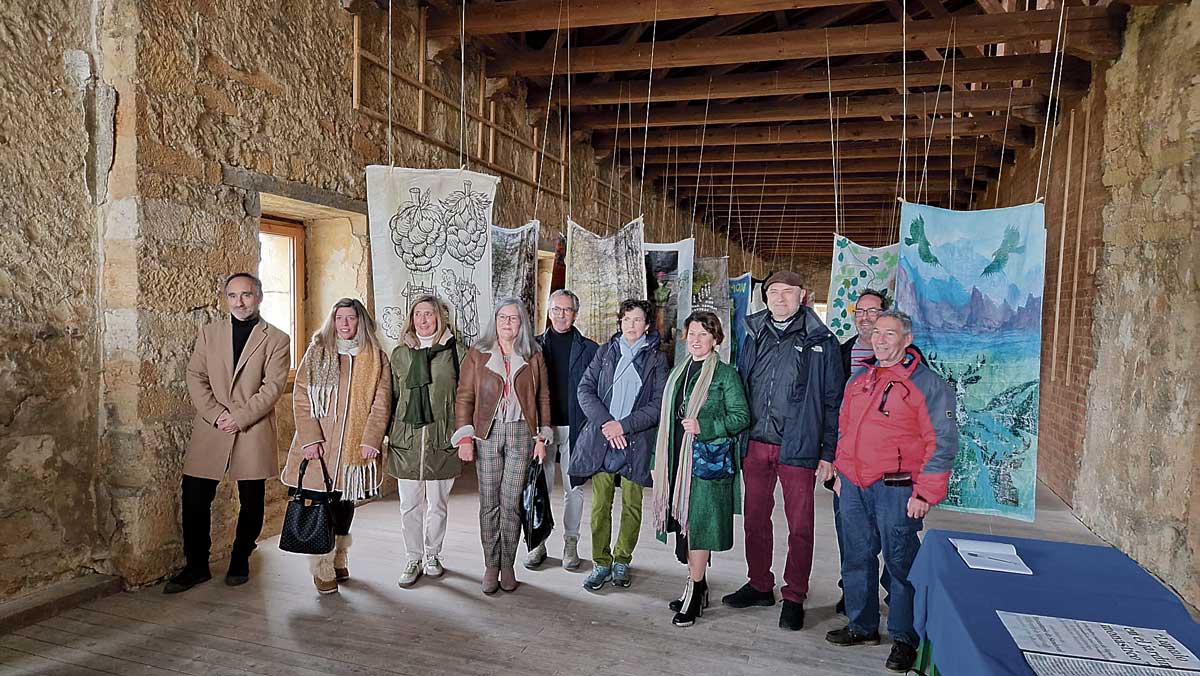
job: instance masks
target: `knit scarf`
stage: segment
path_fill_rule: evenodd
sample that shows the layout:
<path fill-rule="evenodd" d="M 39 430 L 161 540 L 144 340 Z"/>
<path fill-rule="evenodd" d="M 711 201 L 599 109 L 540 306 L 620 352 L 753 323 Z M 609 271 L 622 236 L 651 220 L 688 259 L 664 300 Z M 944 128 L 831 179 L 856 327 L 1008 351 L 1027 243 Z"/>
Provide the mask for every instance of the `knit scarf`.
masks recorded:
<path fill-rule="evenodd" d="M 434 358 L 442 352 L 455 349 L 455 340 L 452 336 L 446 343 L 419 348 L 409 348 L 411 355 L 410 365 L 406 377 L 405 384 L 409 391 L 409 396 L 402 419 L 407 424 L 414 428 L 420 428 L 434 421 L 434 417 L 429 392 L 429 386 L 432 382 L 431 364 Z"/>
<path fill-rule="evenodd" d="M 652 476 L 654 486 L 652 499 L 653 521 L 656 532 L 663 533 L 667 531 L 668 515 L 673 516 L 680 526 L 680 533 L 687 537 L 688 531 L 688 518 L 692 473 L 692 449 L 694 434 L 685 431 L 676 452 L 676 485 L 672 496 L 670 481 L 670 458 L 668 454 L 674 419 L 674 394 L 677 384 L 684 375 L 691 359 L 687 359 L 676 365 L 672 371 L 665 386 L 660 412 L 660 421 L 656 438 L 655 461 Z M 706 401 L 714 373 L 720 358 L 715 350 L 706 357 L 687 404 L 685 418 L 696 418 Z"/>
<path fill-rule="evenodd" d="M 339 450 L 340 464 L 344 469 L 343 500 L 356 500 L 370 497 L 378 488 L 377 459 L 363 459 L 360 448 L 367 419 L 370 413 L 378 383 L 382 356 L 377 349 L 368 348 L 364 350 L 361 334 L 350 340 L 336 339 L 336 350 L 331 350 L 319 340 L 310 345 L 308 358 L 309 396 L 312 403 L 312 413 L 315 418 L 336 418 L 340 372 L 339 355 L 348 355 L 351 359 L 350 389 L 342 442 Z"/>

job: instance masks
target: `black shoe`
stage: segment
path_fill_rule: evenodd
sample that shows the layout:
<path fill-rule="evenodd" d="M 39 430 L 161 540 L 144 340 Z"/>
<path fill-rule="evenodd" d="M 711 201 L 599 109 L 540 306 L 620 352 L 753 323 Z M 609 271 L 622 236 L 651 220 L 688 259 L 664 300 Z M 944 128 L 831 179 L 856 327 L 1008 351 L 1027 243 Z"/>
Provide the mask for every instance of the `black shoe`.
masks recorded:
<path fill-rule="evenodd" d="M 779 622 L 779 627 L 786 630 L 795 631 L 801 630 L 804 625 L 805 612 L 802 604 L 785 599 L 782 603 L 782 607 Z"/>
<path fill-rule="evenodd" d="M 775 599 L 773 590 L 765 591 L 759 591 L 753 587 L 750 583 L 746 583 L 737 591 L 722 597 L 722 603 L 728 607 L 741 609 L 756 606 L 771 606 L 775 604 Z"/>
<path fill-rule="evenodd" d="M 836 614 L 846 616 L 846 608 L 844 594 L 836 604 L 835 609 Z"/>
<path fill-rule="evenodd" d="M 224 581 L 227 586 L 239 586 L 249 581 L 249 565 L 248 558 L 244 560 L 231 560 Z"/>
<path fill-rule="evenodd" d="M 829 631 L 826 635 L 827 642 L 844 647 L 862 645 L 880 645 L 880 637 L 877 631 L 871 634 L 860 634 L 847 626 L 840 629 Z"/>
<path fill-rule="evenodd" d="M 704 608 L 708 606 L 708 588 L 706 579 L 696 582 L 689 579 L 683 597 L 680 601 L 681 606 L 673 618 L 672 623 L 678 627 L 688 627 L 694 625 L 696 617 L 702 617 Z"/>
<path fill-rule="evenodd" d="M 917 649 L 905 642 L 895 641 L 893 647 L 889 656 L 885 663 L 886 669 L 899 673 L 906 673 L 914 667 L 917 657 Z"/>
<path fill-rule="evenodd" d="M 190 589 L 195 586 L 211 579 L 211 573 L 207 568 L 198 570 L 186 568 L 171 578 L 164 587 L 164 594 L 171 594 L 180 593 Z"/>

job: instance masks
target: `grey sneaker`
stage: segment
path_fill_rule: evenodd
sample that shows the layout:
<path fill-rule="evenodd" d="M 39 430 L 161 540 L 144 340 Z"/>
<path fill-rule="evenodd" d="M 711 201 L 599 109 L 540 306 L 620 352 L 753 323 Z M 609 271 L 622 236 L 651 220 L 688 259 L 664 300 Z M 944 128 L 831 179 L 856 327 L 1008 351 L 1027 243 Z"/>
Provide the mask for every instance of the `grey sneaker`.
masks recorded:
<path fill-rule="evenodd" d="M 410 587 L 418 580 L 422 573 L 422 561 L 419 559 L 415 559 L 407 562 L 407 563 L 399 578 L 398 583 L 400 587 Z"/>
<path fill-rule="evenodd" d="M 588 576 L 583 583 L 583 588 L 594 591 L 601 589 L 605 583 L 612 580 L 612 568 L 596 564 Z"/>
<path fill-rule="evenodd" d="M 630 565 L 618 562 L 615 562 L 612 571 L 612 585 L 622 587 L 629 587 L 631 582 L 630 569 Z"/>
<path fill-rule="evenodd" d="M 426 558 L 424 565 L 424 574 L 434 578 L 441 577 L 444 573 L 444 569 L 437 556 L 430 556 Z"/>
<path fill-rule="evenodd" d="M 523 564 L 527 569 L 536 569 L 544 562 L 547 556 L 546 548 L 544 542 L 529 552 L 525 558 Z"/>
<path fill-rule="evenodd" d="M 581 564 L 581 560 L 578 553 L 578 537 L 566 537 L 564 544 L 564 552 L 562 558 L 562 568 L 569 570 L 575 570 L 579 568 Z"/>

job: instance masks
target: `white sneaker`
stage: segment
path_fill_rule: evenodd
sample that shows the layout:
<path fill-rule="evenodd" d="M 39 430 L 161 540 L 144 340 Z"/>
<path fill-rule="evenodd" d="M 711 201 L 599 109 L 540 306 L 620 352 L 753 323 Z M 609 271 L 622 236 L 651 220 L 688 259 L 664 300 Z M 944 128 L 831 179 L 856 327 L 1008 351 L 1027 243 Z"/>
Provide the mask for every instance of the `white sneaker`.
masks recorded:
<path fill-rule="evenodd" d="M 569 570 L 575 570 L 579 568 L 581 564 L 581 560 L 578 553 L 578 537 L 566 537 L 564 544 L 564 552 L 562 558 L 562 568 Z"/>
<path fill-rule="evenodd" d="M 434 578 L 442 576 L 444 573 L 444 569 L 437 556 L 431 556 L 426 558 L 424 565 L 424 574 Z"/>
<path fill-rule="evenodd" d="M 402 572 L 398 581 L 399 586 L 404 587 L 408 587 L 413 585 L 418 580 L 422 573 L 422 563 L 418 558 L 407 562 L 406 566 Z"/>
<path fill-rule="evenodd" d="M 536 569 L 544 562 L 547 556 L 546 548 L 544 542 L 537 547 L 530 551 L 526 556 L 523 565 L 528 569 Z"/>

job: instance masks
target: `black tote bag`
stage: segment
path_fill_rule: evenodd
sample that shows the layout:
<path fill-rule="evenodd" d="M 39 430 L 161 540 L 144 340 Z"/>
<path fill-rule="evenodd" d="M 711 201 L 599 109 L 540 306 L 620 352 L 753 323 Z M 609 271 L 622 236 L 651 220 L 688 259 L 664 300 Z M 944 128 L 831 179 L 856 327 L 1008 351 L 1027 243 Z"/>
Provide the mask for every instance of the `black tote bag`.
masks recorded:
<path fill-rule="evenodd" d="M 320 461 L 326 491 L 316 491 L 303 488 L 304 475 L 309 463 L 308 458 L 302 461 L 299 468 L 297 486 L 288 490 L 289 499 L 279 543 L 280 550 L 301 554 L 321 555 L 333 551 L 335 544 L 333 506 L 340 498 L 340 494 L 332 490 L 332 483 L 323 456 Z"/>
<path fill-rule="evenodd" d="M 523 532 L 528 549 L 532 551 L 547 540 L 554 527 L 549 491 L 547 486 L 542 463 L 535 461 L 530 463 L 525 484 L 521 495 L 520 513 Z"/>

